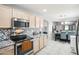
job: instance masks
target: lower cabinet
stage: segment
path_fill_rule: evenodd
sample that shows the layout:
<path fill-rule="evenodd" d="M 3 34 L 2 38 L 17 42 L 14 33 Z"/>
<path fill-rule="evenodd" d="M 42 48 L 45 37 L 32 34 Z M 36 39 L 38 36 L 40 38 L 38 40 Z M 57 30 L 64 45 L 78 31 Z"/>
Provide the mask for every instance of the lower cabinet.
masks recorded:
<path fill-rule="evenodd" d="M 46 46 L 48 42 L 48 38 L 47 35 L 44 35 L 44 46 Z"/>
<path fill-rule="evenodd" d="M 48 40 L 47 35 L 42 35 L 38 38 L 35 38 L 33 42 L 33 53 L 36 53 L 40 50 L 45 46 L 47 45 Z"/>
<path fill-rule="evenodd" d="M 40 50 L 39 39 L 40 38 L 36 38 L 33 43 L 33 53 L 35 53 L 39 51 Z"/>
<path fill-rule="evenodd" d="M 14 55 L 14 45 L 0 49 L 0 55 Z"/>
<path fill-rule="evenodd" d="M 43 36 L 41 36 L 39 41 L 40 43 L 40 48 L 41 50 L 44 46 L 44 40 Z"/>

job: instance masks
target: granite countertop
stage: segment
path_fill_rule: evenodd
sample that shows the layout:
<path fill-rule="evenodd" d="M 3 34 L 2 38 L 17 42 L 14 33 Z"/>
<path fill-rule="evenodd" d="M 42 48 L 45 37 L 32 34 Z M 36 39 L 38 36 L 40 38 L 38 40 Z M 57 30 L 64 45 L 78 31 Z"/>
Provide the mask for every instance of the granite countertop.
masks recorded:
<path fill-rule="evenodd" d="M 40 33 L 42 34 L 32 35 L 28 35 L 28 37 L 27 38 L 33 41 L 37 39 L 35 38 L 40 38 L 40 36 L 44 36 L 48 34 L 46 34 Z M 33 39 L 30 39 L 31 38 Z"/>
<path fill-rule="evenodd" d="M 1 41 L 0 44 L 0 49 L 8 47 L 15 44 L 12 40 L 3 40 L 5 41 Z M 38 38 L 42 35 L 48 35 L 46 34 L 42 34 L 44 33 L 40 34 L 34 35 L 29 35 L 28 34 L 27 39 L 33 40 L 32 41 L 36 40 L 36 38 Z"/>
<path fill-rule="evenodd" d="M 14 42 L 10 40 L 5 40 L 7 41 L 1 41 L 0 44 L 0 49 L 11 46 L 12 45 L 14 45 Z"/>

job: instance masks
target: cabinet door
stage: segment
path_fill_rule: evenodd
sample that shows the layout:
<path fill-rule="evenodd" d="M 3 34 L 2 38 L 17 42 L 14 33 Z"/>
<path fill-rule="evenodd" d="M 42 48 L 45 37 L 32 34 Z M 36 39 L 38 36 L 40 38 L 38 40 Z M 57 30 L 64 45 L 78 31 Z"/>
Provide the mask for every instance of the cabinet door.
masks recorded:
<path fill-rule="evenodd" d="M 33 53 L 35 53 L 39 51 L 39 38 L 37 38 L 33 43 Z"/>
<path fill-rule="evenodd" d="M 31 20 L 28 18 L 30 18 L 30 14 L 25 12 L 22 13 L 24 14 L 23 18 L 27 20 Z"/>
<path fill-rule="evenodd" d="M 40 28 L 40 17 L 36 16 L 36 28 Z"/>
<path fill-rule="evenodd" d="M 30 16 L 30 28 L 35 28 L 35 16 Z"/>
<path fill-rule="evenodd" d="M 13 17 L 19 18 L 23 18 L 23 12 L 21 10 L 15 9 L 13 7 Z"/>
<path fill-rule="evenodd" d="M 40 38 L 40 48 L 41 50 L 44 46 L 44 40 L 42 35 Z"/>
<path fill-rule="evenodd" d="M 40 28 L 43 28 L 44 24 L 43 26 L 43 19 L 41 17 L 40 21 L 41 23 L 40 24 Z"/>
<path fill-rule="evenodd" d="M 12 13 L 12 9 L 6 6 L 0 5 L 0 27 L 4 28 L 8 28 L 11 27 L 11 23 Z"/>
<path fill-rule="evenodd" d="M 14 55 L 14 45 L 0 49 L 0 55 Z"/>
<path fill-rule="evenodd" d="M 7 55 L 14 55 L 14 49 L 12 49 L 7 51 L 5 50 L 6 51 L 2 54 Z"/>
<path fill-rule="evenodd" d="M 46 46 L 48 42 L 48 39 L 46 34 L 44 37 L 44 46 Z"/>
<path fill-rule="evenodd" d="M 29 16 L 30 14 L 25 12 L 21 10 L 15 9 L 13 7 L 13 17 L 24 19 L 29 20 Z"/>

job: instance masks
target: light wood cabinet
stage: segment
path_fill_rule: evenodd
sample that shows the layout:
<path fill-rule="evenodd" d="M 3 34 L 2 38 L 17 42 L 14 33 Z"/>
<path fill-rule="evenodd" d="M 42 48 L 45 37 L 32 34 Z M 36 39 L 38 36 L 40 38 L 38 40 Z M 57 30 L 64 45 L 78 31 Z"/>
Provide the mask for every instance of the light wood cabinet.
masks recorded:
<path fill-rule="evenodd" d="M 38 52 L 40 48 L 38 47 L 40 47 L 39 44 L 39 38 L 36 38 L 34 42 L 33 43 L 33 53 L 34 53 Z"/>
<path fill-rule="evenodd" d="M 44 24 L 44 22 L 42 18 L 40 20 L 40 28 L 43 28 Z"/>
<path fill-rule="evenodd" d="M 44 35 L 44 46 L 46 46 L 48 42 L 48 38 L 47 35 Z"/>
<path fill-rule="evenodd" d="M 14 55 L 14 45 L 0 49 L 0 55 Z"/>
<path fill-rule="evenodd" d="M 30 14 L 26 12 L 23 12 L 24 14 L 23 18 L 27 20 L 30 20 Z"/>
<path fill-rule="evenodd" d="M 3 28 L 10 28 L 11 27 L 11 23 L 12 13 L 12 8 L 6 7 L 8 6 L 0 5 L 0 27 Z"/>
<path fill-rule="evenodd" d="M 23 18 L 23 12 L 21 10 L 15 9 L 13 7 L 13 17 L 19 18 Z"/>
<path fill-rule="evenodd" d="M 30 16 L 30 28 L 35 28 L 36 24 L 35 21 L 35 16 Z"/>
<path fill-rule="evenodd" d="M 40 43 L 40 48 L 41 50 L 44 46 L 44 40 L 43 36 L 41 36 L 39 41 Z"/>
<path fill-rule="evenodd" d="M 42 17 L 38 16 L 36 16 L 36 28 L 39 28 L 40 30 L 43 29 L 44 25 L 44 21 Z"/>
<path fill-rule="evenodd" d="M 36 16 L 36 28 L 40 28 L 40 17 Z"/>
<path fill-rule="evenodd" d="M 18 18 L 29 20 L 29 14 L 21 10 L 17 9 L 14 9 L 13 7 L 13 17 Z"/>

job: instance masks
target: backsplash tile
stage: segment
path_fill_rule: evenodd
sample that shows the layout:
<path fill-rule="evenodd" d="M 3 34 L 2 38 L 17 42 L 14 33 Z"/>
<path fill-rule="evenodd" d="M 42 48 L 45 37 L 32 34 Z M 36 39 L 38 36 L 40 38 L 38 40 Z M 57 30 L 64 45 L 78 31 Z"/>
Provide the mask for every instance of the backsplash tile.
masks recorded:
<path fill-rule="evenodd" d="M 13 45 L 14 43 L 14 42 L 10 40 L 11 29 L 0 29 L 0 48 L 2 48 L 6 47 L 10 45 Z"/>
<path fill-rule="evenodd" d="M 10 29 L 0 29 L 0 41 L 9 40 L 10 38 Z"/>

